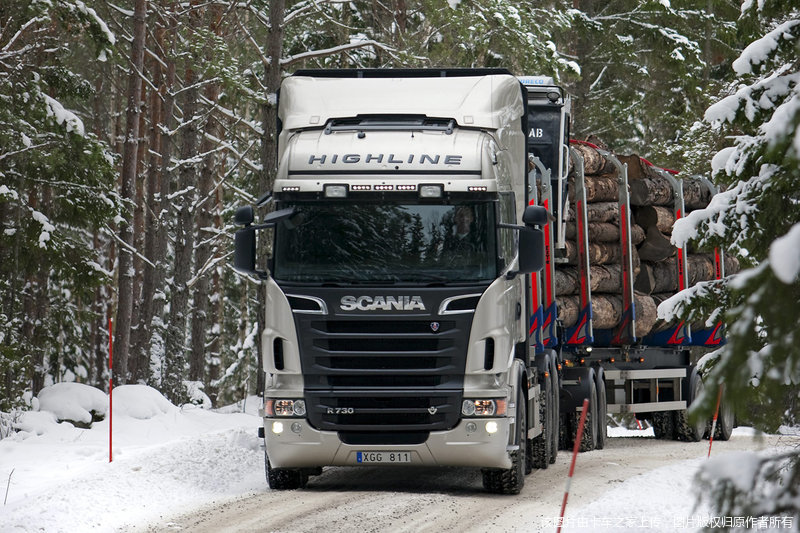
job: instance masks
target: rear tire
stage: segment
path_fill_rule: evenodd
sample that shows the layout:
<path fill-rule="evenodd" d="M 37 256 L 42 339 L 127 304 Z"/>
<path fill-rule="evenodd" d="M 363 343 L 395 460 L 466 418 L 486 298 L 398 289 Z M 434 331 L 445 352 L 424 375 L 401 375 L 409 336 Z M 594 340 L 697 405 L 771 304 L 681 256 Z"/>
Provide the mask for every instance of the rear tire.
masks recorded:
<path fill-rule="evenodd" d="M 274 490 L 293 490 L 305 487 L 308 480 L 308 474 L 304 469 L 281 468 L 272 468 L 270 462 L 265 450 L 265 462 L 266 476 L 269 487 Z"/>
<path fill-rule="evenodd" d="M 596 450 L 604 449 L 607 436 L 607 405 L 605 381 L 601 372 L 596 373 L 597 395 L 597 422 L 596 426 L 597 434 Z"/>
<path fill-rule="evenodd" d="M 598 402 L 597 387 L 596 382 L 592 380 L 590 387 L 589 409 L 587 413 L 579 449 L 580 452 L 584 452 L 596 450 L 598 441 L 597 434 Z M 577 437 L 577 423 L 576 430 L 573 439 Z"/>
<path fill-rule="evenodd" d="M 715 440 L 726 441 L 731 438 L 734 426 L 734 411 L 729 401 L 725 398 L 723 393 L 722 403 L 721 401 L 716 430 L 714 436 Z"/>
<path fill-rule="evenodd" d="M 551 454 L 549 460 L 549 464 L 555 464 L 559 448 L 561 419 L 560 412 L 560 399 L 559 380 L 557 370 L 557 365 L 555 360 L 551 360 L 550 365 L 550 375 L 552 390 L 552 399 L 551 420 L 552 426 L 551 437 L 552 441 L 551 446 Z"/>
<path fill-rule="evenodd" d="M 653 427 L 655 438 L 661 440 L 670 440 L 674 439 L 675 432 L 674 429 L 674 425 L 673 412 L 669 411 L 653 412 Z"/>
<path fill-rule="evenodd" d="M 527 444 L 527 422 L 525 398 L 520 385 L 517 397 L 517 403 L 515 425 L 517 449 L 509 453 L 512 462 L 511 469 L 482 469 L 483 485 L 488 492 L 498 494 L 518 494 L 524 487 Z"/>
<path fill-rule="evenodd" d="M 698 442 L 707 434 L 708 428 L 707 420 L 703 419 L 696 420 L 693 424 L 689 419 L 688 410 L 675 411 L 675 439 L 687 442 Z M 689 390 L 689 394 L 687 400 L 687 405 L 690 407 L 703 391 L 703 382 L 698 372 L 694 369 L 691 374 Z"/>

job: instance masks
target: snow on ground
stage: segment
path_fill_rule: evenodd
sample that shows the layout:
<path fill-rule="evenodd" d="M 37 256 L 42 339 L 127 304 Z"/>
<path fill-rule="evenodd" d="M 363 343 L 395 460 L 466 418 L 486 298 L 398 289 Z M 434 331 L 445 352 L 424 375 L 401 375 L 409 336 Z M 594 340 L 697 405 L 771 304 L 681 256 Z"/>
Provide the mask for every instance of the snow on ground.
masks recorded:
<path fill-rule="evenodd" d="M 212 411 L 191 407 L 177 408 L 153 389 L 139 385 L 116 388 L 113 400 L 113 463 L 108 462 L 108 420 L 93 423 L 92 429 L 79 429 L 68 423 L 58 423 L 52 411 L 44 411 L 46 405 L 59 412 L 60 418 L 86 419 L 86 412 L 105 413 L 108 405 L 98 401 L 97 391 L 75 385 L 45 389 L 40 406 L 43 410 L 25 413 L 16 425 L 20 431 L 0 441 L 0 497 L 8 498 L 0 513 L 0 532 L 43 532 L 112 531 L 151 524 L 170 524 L 170 517 L 269 490 L 264 479 L 263 452 L 256 434 L 260 422 L 257 398 L 249 398 L 243 413 L 240 405 Z M 598 499 L 586 505 L 568 507 L 564 532 L 615 531 L 621 528 L 654 531 L 698 531 L 708 510 L 696 508 L 691 481 L 706 456 L 702 448 L 693 457 L 679 457 L 675 463 L 618 481 Z M 635 430 L 609 427 L 610 437 L 652 437 L 652 429 Z M 753 434 L 746 429 L 737 429 L 733 436 Z M 590 461 L 592 455 L 581 456 L 579 461 Z"/>
<path fill-rule="evenodd" d="M 125 525 L 145 523 L 208 503 L 265 489 L 263 452 L 256 434 L 261 419 L 257 416 L 258 402 L 254 397 L 247 401 L 247 412 L 223 414 L 200 409 L 175 407 L 155 390 L 144 386 L 130 385 L 115 389 L 113 399 L 113 462 L 109 463 L 109 421 L 95 422 L 91 429 L 78 429 L 68 423 L 57 423 L 54 414 L 46 411 L 24 413 L 19 426 L 22 431 L 0 441 L 0 497 L 8 498 L 0 514 L 0 532 L 43 531 L 47 532 L 112 531 Z M 73 394 L 48 388 L 48 401 L 72 406 L 76 397 L 84 396 L 95 403 L 97 394 Z"/>

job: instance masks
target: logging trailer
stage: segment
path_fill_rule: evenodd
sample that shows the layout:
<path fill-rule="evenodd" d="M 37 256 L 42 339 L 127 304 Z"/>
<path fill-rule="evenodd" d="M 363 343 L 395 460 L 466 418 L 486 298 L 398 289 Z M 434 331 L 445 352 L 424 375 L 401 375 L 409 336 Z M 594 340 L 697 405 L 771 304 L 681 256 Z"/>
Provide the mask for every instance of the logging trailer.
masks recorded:
<path fill-rule="evenodd" d="M 325 466 L 457 466 L 481 468 L 485 489 L 498 493 L 519 493 L 529 472 L 553 464 L 558 450 L 572 445 L 583 399 L 591 399 L 581 450 L 604 447 L 607 413 L 632 413 L 652 421 L 657 437 L 699 440 L 707 429 L 705 423 L 689 424 L 685 410 L 702 389 L 702 379 L 690 361 L 690 347 L 722 343 L 721 328 L 693 332 L 687 324 L 675 324 L 647 336 L 637 337 L 627 167 L 608 151 L 591 148 L 615 166 L 622 260 L 618 290 L 623 312 L 619 325 L 606 329 L 594 328 L 582 152 L 569 145 L 570 98 L 547 77 L 515 77 L 504 69 L 384 70 L 302 70 L 284 80 L 279 97 L 278 174 L 273 186 L 256 205 L 272 204 L 273 210 L 256 223 L 252 205 L 236 211 L 234 268 L 264 281 L 266 322 L 261 338 L 266 387 L 263 410 L 267 479 L 272 489 L 300 488 Z M 568 264 L 579 272 L 578 319 L 569 327 L 559 317 L 556 272 Z M 573 212 L 578 261 L 567 258 L 567 222 Z M 681 181 L 664 172 L 674 190 L 674 217 L 682 217 Z M 269 257 L 257 257 L 257 234 L 268 229 Z M 681 288 L 688 286 L 684 250 L 678 250 Z M 729 436 L 733 418 L 723 409 L 722 438 Z"/>

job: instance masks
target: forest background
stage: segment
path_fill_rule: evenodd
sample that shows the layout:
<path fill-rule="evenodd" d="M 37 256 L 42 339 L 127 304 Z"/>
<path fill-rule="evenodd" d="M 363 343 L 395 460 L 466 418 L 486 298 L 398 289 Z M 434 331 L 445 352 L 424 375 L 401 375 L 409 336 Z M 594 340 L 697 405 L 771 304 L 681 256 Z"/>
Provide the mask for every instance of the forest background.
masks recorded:
<path fill-rule="evenodd" d="M 783 305 L 782 328 L 771 333 L 764 325 L 773 320 L 746 298 L 758 290 L 743 284 L 717 283 L 678 310 L 684 313 L 723 311 L 737 321 L 737 302 L 747 302 L 758 325 L 728 356 L 768 355 L 767 364 L 737 378 L 764 398 L 791 398 L 789 412 L 775 404 L 762 425 L 773 427 L 796 415 L 797 397 L 786 392 L 800 382 L 800 356 L 782 332 L 797 330 L 798 272 L 783 279 L 766 268 L 772 242 L 789 233 L 799 219 L 797 197 L 798 48 L 800 16 L 793 2 L 709 0 L 610 1 L 402 0 L 343 1 L 335 0 L 147 1 L 13 0 L 0 4 L 0 412 L 25 407 L 44 386 L 61 381 L 79 381 L 107 389 L 109 334 L 114 335 L 114 382 L 151 384 L 175 403 L 228 403 L 263 387 L 257 332 L 264 320 L 257 281 L 235 273 L 231 267 L 232 211 L 270 190 L 276 167 L 276 92 L 282 78 L 301 68 L 404 67 L 504 67 L 519 75 L 550 75 L 573 95 L 572 137 L 599 136 L 617 153 L 635 153 L 686 174 L 711 175 L 713 154 L 739 149 L 738 165 L 716 162 L 714 180 L 726 187 L 759 175 L 760 164 L 769 160 L 783 170 L 766 218 L 759 209 L 750 210 L 751 232 L 727 223 L 732 232 L 706 230 L 705 246 L 721 245 L 745 257 L 744 264 L 779 284 L 760 301 Z M 777 144 L 762 134 L 774 114 L 784 121 Z M 747 45 L 766 41 L 740 68 Z M 783 374 L 755 382 L 777 364 Z M 709 214 L 719 220 L 736 202 L 735 194 L 727 208 Z M 764 346 L 780 347 L 765 355 Z M 704 115 L 717 102 L 717 112 Z"/>

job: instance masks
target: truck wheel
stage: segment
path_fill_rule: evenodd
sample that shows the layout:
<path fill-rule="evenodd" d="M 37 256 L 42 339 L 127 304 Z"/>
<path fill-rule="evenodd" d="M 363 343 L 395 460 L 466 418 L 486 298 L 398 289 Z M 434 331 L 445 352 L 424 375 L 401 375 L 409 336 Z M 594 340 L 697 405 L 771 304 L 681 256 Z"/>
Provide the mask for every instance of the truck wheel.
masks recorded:
<path fill-rule="evenodd" d="M 540 393 L 539 412 L 539 417 L 542 424 L 543 432 L 538 436 L 528 440 L 527 466 L 526 473 L 530 473 L 533 468 L 538 469 L 546 469 L 550 463 L 552 440 L 551 434 L 554 430 L 553 426 L 552 411 L 553 409 L 552 380 L 548 377 L 544 379 L 544 390 Z"/>
<path fill-rule="evenodd" d="M 605 446 L 607 434 L 607 404 L 605 382 L 602 372 L 596 372 L 597 396 L 597 417 L 596 421 L 597 439 L 596 449 L 603 449 Z"/>
<path fill-rule="evenodd" d="M 526 457 L 527 425 L 526 406 L 521 387 L 517 395 L 517 404 L 515 425 L 517 449 L 509 453 L 512 462 L 511 469 L 482 469 L 483 487 L 490 493 L 503 494 L 518 494 L 522 489 L 524 485 Z"/>
<path fill-rule="evenodd" d="M 669 440 L 673 439 L 675 434 L 674 427 L 673 412 L 669 411 L 653 412 L 653 427 L 655 438 L 661 440 Z"/>
<path fill-rule="evenodd" d="M 551 412 L 551 437 L 552 441 L 551 448 L 551 454 L 549 460 L 549 464 L 555 464 L 559 448 L 560 433 L 559 429 L 561 425 L 560 406 L 560 397 L 559 382 L 557 370 L 557 366 L 555 360 L 551 360 L 550 365 L 550 378 L 552 383 Z"/>
<path fill-rule="evenodd" d="M 598 398 L 596 381 L 592 380 L 590 387 L 590 397 L 589 410 L 587 413 L 582 436 L 579 449 L 580 452 L 584 452 L 596 450 L 598 441 L 597 429 L 598 417 Z M 575 438 L 577 435 L 577 428 L 576 433 Z"/>
<path fill-rule="evenodd" d="M 734 411 L 729 401 L 723 396 L 722 401 L 720 405 L 716 429 L 714 437 L 717 440 L 726 441 L 730 439 L 734 426 Z"/>
<path fill-rule="evenodd" d="M 675 411 L 675 436 L 677 440 L 688 442 L 698 442 L 703 438 L 707 431 L 707 421 L 704 419 L 697 420 L 693 423 L 690 422 L 687 410 Z M 689 394 L 687 400 L 688 406 L 691 406 L 703 391 L 703 382 L 698 372 L 693 368 L 690 379 Z"/>
<path fill-rule="evenodd" d="M 271 467 L 268 456 L 265 450 L 265 461 L 266 475 L 269 487 L 274 490 L 291 490 L 305 487 L 308 480 L 308 474 L 302 469 L 280 468 L 275 468 Z"/>

